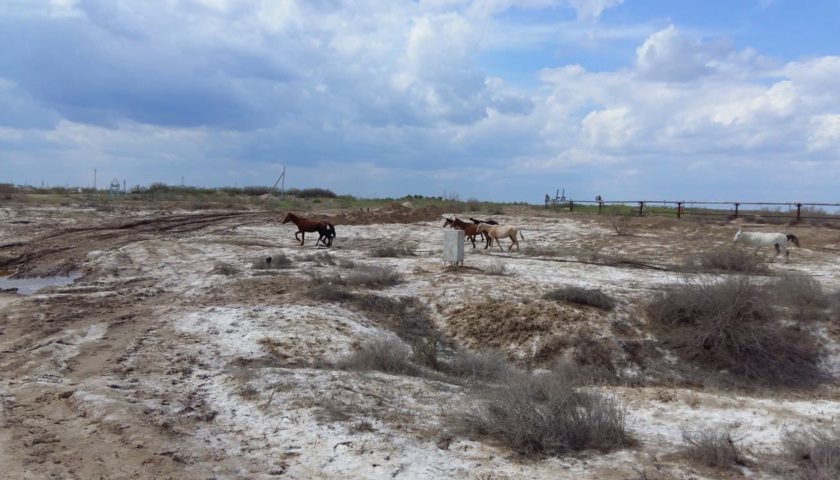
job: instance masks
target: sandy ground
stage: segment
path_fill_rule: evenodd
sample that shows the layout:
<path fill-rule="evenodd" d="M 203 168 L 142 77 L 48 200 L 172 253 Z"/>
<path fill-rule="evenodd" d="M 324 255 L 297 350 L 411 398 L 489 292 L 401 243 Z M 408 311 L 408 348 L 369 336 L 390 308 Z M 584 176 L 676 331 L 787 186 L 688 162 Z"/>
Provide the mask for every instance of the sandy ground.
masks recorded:
<path fill-rule="evenodd" d="M 534 213 L 495 218 L 523 228 L 522 251 L 504 252 L 468 248 L 464 269 L 446 269 L 441 260 L 442 220 L 339 226 L 331 255 L 336 266 L 311 256 L 326 249 L 295 244 L 292 225 L 280 225 L 278 214 L 262 212 L 197 212 L 101 211 L 69 207 L 0 207 L 0 264 L 7 273 L 39 275 L 78 271 L 83 275 L 71 285 L 45 288 L 28 297 L 0 292 L 0 459 L 4 478 L 201 478 L 568 478 L 583 479 L 776 477 L 760 463 L 777 450 L 784 431 L 839 418 L 840 404 L 835 387 L 804 393 L 739 394 L 709 387 L 661 386 L 597 387 L 626 404 L 628 427 L 640 445 L 611 453 L 585 452 L 560 458 L 524 459 L 503 447 L 449 435 L 448 414 L 467 405 L 470 385 L 372 372 L 351 372 L 324 367 L 350 353 L 356 341 L 385 328 L 359 311 L 338 304 L 313 301 L 304 294 L 311 274 L 327 278 L 346 274 L 339 261 L 391 266 L 403 274 L 406 282 L 375 293 L 391 297 L 414 296 L 430 307 L 437 327 L 459 345 L 477 349 L 496 347 L 520 364 L 534 358 L 549 336 L 571 337 L 582 332 L 612 341 L 650 341 L 634 330 L 619 339 L 614 324 L 638 324 L 641 303 L 664 286 L 686 279 L 672 267 L 693 252 L 728 244 L 737 226 L 648 218 L 635 220 L 631 236 L 618 236 L 602 218 Z M 682 463 L 671 456 L 680 443 L 682 431 L 701 425 L 729 427 L 756 463 L 742 472 L 714 472 Z M 829 289 L 840 289 L 840 231 L 794 226 L 804 246 L 772 264 L 772 270 L 811 275 Z M 620 306 L 611 312 L 544 301 L 541 294 L 562 285 L 598 287 L 618 300 Z M 417 256 L 375 259 L 370 252 L 384 244 L 413 246 Z M 289 269 L 265 271 L 252 268 L 257 259 L 281 254 L 293 261 Z M 492 316 L 473 314 L 488 303 L 495 305 Z M 485 274 L 502 263 L 511 275 Z M 826 359 L 825 368 L 836 371 L 837 355 Z M 225 274 L 216 273 L 221 262 L 233 268 Z M 675 362 L 666 354 L 660 362 Z"/>

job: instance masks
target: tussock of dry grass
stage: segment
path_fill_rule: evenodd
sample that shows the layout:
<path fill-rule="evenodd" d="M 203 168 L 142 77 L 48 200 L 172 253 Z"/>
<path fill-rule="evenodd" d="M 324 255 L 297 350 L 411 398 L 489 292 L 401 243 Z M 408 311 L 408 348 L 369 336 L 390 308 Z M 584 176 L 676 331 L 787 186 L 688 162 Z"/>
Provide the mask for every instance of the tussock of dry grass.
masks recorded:
<path fill-rule="evenodd" d="M 614 399 L 592 392 L 579 391 L 565 379 L 551 373 L 542 375 L 516 374 L 509 376 L 498 385 L 488 390 L 483 398 L 477 399 L 471 410 L 454 418 L 460 430 L 471 436 L 488 438 L 523 454 L 536 456 L 559 455 L 578 450 L 595 449 L 606 451 L 630 445 L 632 440 L 625 426 L 625 415 L 623 407 Z"/>
<path fill-rule="evenodd" d="M 783 438 L 782 444 L 783 448 L 782 453 L 786 464 L 782 468 L 785 472 L 785 477 L 794 480 L 834 480 L 840 477 L 840 424 L 835 424 L 817 428 L 817 427 L 788 432 Z"/>
<path fill-rule="evenodd" d="M 284 254 L 279 254 L 263 256 L 255 259 L 252 264 L 252 268 L 256 270 L 266 270 L 283 269 L 288 268 L 292 265 L 292 261 Z"/>
<path fill-rule="evenodd" d="M 400 375 L 419 375 L 419 368 L 410 361 L 411 349 L 394 337 L 383 335 L 377 335 L 362 340 L 353 352 L 338 363 L 339 368 L 362 371 L 373 370 Z"/>
<path fill-rule="evenodd" d="M 233 276 L 239 274 L 239 269 L 233 265 L 225 262 L 217 262 L 214 266 L 210 273 L 215 274 L 229 276 Z"/>
<path fill-rule="evenodd" d="M 682 436 L 685 444 L 680 452 L 681 456 L 697 464 L 713 468 L 730 469 L 740 465 L 744 465 L 744 461 L 737 448 L 729 432 L 710 429 L 695 431 L 683 431 Z"/>
<path fill-rule="evenodd" d="M 384 258 L 395 258 L 400 257 L 415 256 L 415 252 L 412 248 L 404 246 L 383 246 L 374 249 L 369 255 L 373 257 Z"/>
<path fill-rule="evenodd" d="M 769 270 L 766 264 L 761 258 L 745 249 L 733 248 L 720 248 L 700 253 L 685 260 L 684 264 L 686 271 L 700 272 L 762 274 L 766 274 Z"/>
<path fill-rule="evenodd" d="M 515 369 L 511 366 L 502 352 L 494 350 L 479 352 L 474 352 L 466 350 L 457 350 L 450 361 L 446 363 L 443 367 L 444 372 L 451 376 L 473 380 L 482 381 L 494 381 L 511 375 Z"/>
<path fill-rule="evenodd" d="M 366 265 L 356 267 L 350 274 L 344 277 L 345 285 L 366 288 L 383 288 L 396 285 L 404 281 L 402 275 L 393 268 L 388 266 Z"/>
<path fill-rule="evenodd" d="M 591 289 L 575 286 L 567 286 L 550 291 L 544 294 L 543 298 L 550 300 L 571 302 L 577 304 L 591 306 L 605 310 L 612 310 L 615 306 L 615 301 L 599 289 Z"/>
<path fill-rule="evenodd" d="M 684 358 L 696 364 L 715 371 L 726 370 L 742 383 L 770 386 L 803 387 L 815 386 L 827 379 L 817 365 L 821 351 L 820 345 L 809 331 L 797 324 L 791 325 L 782 321 L 775 298 L 768 289 L 756 284 L 747 277 L 735 277 L 717 283 L 711 280 L 688 283 L 672 287 L 660 295 L 647 306 L 648 318 L 657 329 L 660 340 Z"/>
<path fill-rule="evenodd" d="M 484 268 L 483 272 L 488 275 L 501 276 L 511 276 L 515 273 L 504 263 L 500 262 L 495 262 Z"/>

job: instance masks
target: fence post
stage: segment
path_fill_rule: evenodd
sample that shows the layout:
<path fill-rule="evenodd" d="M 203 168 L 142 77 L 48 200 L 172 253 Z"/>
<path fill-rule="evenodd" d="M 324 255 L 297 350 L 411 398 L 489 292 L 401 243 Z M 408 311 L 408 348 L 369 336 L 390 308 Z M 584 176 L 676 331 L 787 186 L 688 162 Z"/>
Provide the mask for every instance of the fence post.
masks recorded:
<path fill-rule="evenodd" d="M 574 204 L 572 200 L 570 200 L 569 203 L 569 211 L 572 212 L 573 212 L 574 208 Z"/>
<path fill-rule="evenodd" d="M 603 202 L 598 201 L 598 214 L 601 215 L 602 213 Z"/>
<path fill-rule="evenodd" d="M 644 205 L 645 203 L 640 201 L 639 204 L 639 216 L 642 217 L 643 215 L 643 211 Z"/>
<path fill-rule="evenodd" d="M 681 218 L 682 214 L 682 208 L 683 202 L 677 202 L 677 217 L 678 219 Z"/>
<path fill-rule="evenodd" d="M 734 206 L 735 206 L 734 217 L 737 218 L 738 218 L 739 213 L 739 209 L 740 203 L 735 203 Z"/>
<path fill-rule="evenodd" d="M 801 221 L 801 209 L 802 205 L 801 203 L 797 203 L 796 205 L 797 209 L 797 214 L 796 216 L 797 222 Z"/>

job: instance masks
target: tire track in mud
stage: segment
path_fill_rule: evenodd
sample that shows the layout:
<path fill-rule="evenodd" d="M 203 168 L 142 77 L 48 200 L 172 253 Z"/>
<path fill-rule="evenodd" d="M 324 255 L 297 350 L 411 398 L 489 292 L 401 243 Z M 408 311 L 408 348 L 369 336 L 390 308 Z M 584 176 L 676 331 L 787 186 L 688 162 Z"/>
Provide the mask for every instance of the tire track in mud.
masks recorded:
<path fill-rule="evenodd" d="M 18 242 L 0 247 L 0 269 L 16 271 L 11 278 L 19 278 L 58 275 L 66 275 L 70 272 L 78 269 L 90 251 L 106 251 L 140 241 L 162 236 L 180 237 L 210 227 L 228 228 L 258 221 L 278 221 L 280 217 L 277 212 L 227 212 L 218 213 L 158 216 L 107 225 L 101 227 L 71 228 L 39 236 L 26 242 Z"/>

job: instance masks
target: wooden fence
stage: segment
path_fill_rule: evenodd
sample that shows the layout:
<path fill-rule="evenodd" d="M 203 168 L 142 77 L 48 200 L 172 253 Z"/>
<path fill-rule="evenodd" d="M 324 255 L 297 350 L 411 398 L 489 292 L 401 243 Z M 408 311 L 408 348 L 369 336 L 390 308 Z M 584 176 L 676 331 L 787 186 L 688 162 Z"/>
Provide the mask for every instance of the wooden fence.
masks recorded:
<path fill-rule="evenodd" d="M 597 207 L 597 214 L 614 211 L 621 207 L 626 213 L 628 208 L 640 217 L 647 214 L 666 215 L 673 215 L 679 218 L 686 216 L 715 216 L 731 218 L 747 217 L 784 218 L 800 221 L 809 219 L 840 220 L 840 203 L 792 202 L 746 202 L 724 201 L 680 201 L 658 200 L 608 201 L 590 201 L 568 200 L 561 203 L 546 204 L 546 208 L 574 212 L 576 208 L 585 207 Z"/>

